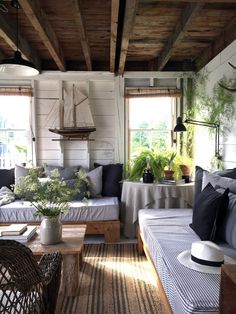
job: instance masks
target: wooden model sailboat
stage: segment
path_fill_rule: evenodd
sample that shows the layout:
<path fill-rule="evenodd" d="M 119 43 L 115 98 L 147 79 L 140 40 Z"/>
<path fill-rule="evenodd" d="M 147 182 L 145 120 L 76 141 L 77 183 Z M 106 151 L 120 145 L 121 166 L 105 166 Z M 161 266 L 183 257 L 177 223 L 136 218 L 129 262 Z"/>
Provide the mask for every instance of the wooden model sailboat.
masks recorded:
<path fill-rule="evenodd" d="M 73 84 L 72 96 L 63 88 L 64 100 L 60 104 L 60 108 L 59 112 L 60 116 L 60 128 L 50 128 L 49 131 L 60 135 L 69 139 L 71 138 L 76 139 L 83 140 L 87 140 L 91 132 L 97 131 L 96 130 L 88 102 L 88 97 L 78 90 L 80 89 L 75 89 L 75 85 Z"/>

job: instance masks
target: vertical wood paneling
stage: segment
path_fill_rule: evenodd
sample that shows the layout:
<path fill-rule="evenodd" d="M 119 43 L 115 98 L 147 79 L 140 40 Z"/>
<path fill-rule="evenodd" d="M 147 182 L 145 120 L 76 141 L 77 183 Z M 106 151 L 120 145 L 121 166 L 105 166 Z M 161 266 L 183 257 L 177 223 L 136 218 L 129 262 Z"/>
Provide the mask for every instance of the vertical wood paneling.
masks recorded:
<path fill-rule="evenodd" d="M 117 147 L 116 138 L 121 131 L 119 126 L 117 130 L 117 124 L 120 119 L 117 119 L 118 110 L 115 104 L 117 101 L 117 92 L 114 87 L 114 80 L 109 79 L 99 80 L 94 79 L 88 80 L 79 80 L 74 82 L 65 80 L 61 81 L 55 80 L 46 81 L 42 80 L 35 82 L 35 98 L 36 114 L 37 136 L 37 148 L 38 164 L 47 163 L 53 165 L 63 165 L 65 166 L 80 165 L 86 168 L 93 168 L 94 161 L 102 164 L 113 163 L 117 160 L 116 145 Z M 49 128 L 58 127 L 60 122 L 59 119 L 59 106 L 62 86 L 67 87 L 74 83 L 79 86 L 79 90 L 88 96 L 88 100 L 91 110 L 96 128 L 95 132 L 91 133 L 89 143 L 82 141 L 51 141 L 61 137 L 47 130 Z"/>
<path fill-rule="evenodd" d="M 48 128 L 58 126 L 59 118 L 58 106 L 59 104 L 59 81 L 49 80 L 43 81 L 35 81 L 35 88 L 34 95 L 35 99 L 36 115 L 37 139 L 36 137 L 37 149 L 37 163 L 40 165 L 47 163 L 48 164 L 59 165 L 60 153 L 60 147 L 59 142 L 52 142 L 53 134 L 47 130 Z"/>
<path fill-rule="evenodd" d="M 102 164 L 115 163 L 115 154 L 114 150 L 115 146 L 116 128 L 115 105 L 115 99 L 114 80 L 96 81 L 94 80 L 89 82 L 89 98 L 91 109 L 96 127 L 96 131 L 90 137 L 96 140 L 90 143 L 90 152 L 91 166 L 92 168 L 95 161 Z"/>

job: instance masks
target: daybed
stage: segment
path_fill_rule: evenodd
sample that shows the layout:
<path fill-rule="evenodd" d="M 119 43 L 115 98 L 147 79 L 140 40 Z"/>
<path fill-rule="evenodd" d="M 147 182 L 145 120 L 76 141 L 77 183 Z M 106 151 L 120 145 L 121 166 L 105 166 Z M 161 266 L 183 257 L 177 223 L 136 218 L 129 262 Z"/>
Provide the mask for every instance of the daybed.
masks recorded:
<path fill-rule="evenodd" d="M 179 314 L 184 313 L 219 313 L 219 307 L 220 275 L 200 273 L 187 268 L 181 264 L 177 259 L 178 254 L 187 249 L 191 249 L 191 243 L 200 239 L 189 226 L 192 219 L 192 209 L 187 208 L 185 209 L 144 209 L 139 211 L 139 224 L 140 228 L 139 245 L 139 252 L 142 253 L 142 245 L 144 244 L 145 253 L 148 254 L 157 272 L 164 290 L 166 313 L 175 313 Z M 231 248 L 227 244 L 221 245 L 225 254 L 236 259 L 236 250 Z"/>
<path fill-rule="evenodd" d="M 106 242 L 115 242 L 119 241 L 120 237 L 119 205 L 118 198 L 116 197 L 103 197 L 99 198 L 93 198 L 88 200 L 88 205 L 78 201 L 74 201 L 70 203 L 70 209 L 68 213 L 62 215 L 61 218 L 63 224 L 86 224 L 87 226 L 86 234 L 103 234 Z M 0 223 L 15 223 L 26 222 L 30 224 L 36 223 L 40 224 L 41 218 L 34 215 L 35 208 L 29 204 L 31 202 L 16 200 L 10 204 L 2 205 L 0 208 Z"/>
<path fill-rule="evenodd" d="M 188 208 L 160 209 L 141 209 L 139 212 L 139 223 L 138 246 L 139 254 L 144 250 L 147 256 L 151 262 L 158 276 L 159 284 L 159 293 L 161 294 L 165 308 L 165 313 L 219 313 L 219 301 L 221 276 L 217 274 L 201 273 L 188 268 L 183 265 L 178 261 L 177 257 L 181 252 L 191 249 L 191 244 L 196 241 L 203 240 L 189 225 L 193 220 L 193 209 L 196 210 L 196 205 L 192 209 Z M 229 193 L 229 203 L 226 215 L 222 222 L 219 230 L 223 231 L 224 241 L 215 241 L 221 248 L 225 254 L 236 260 L 236 195 Z M 226 187 L 230 187 L 231 192 L 236 188 L 236 180 L 231 181 L 227 177 L 225 181 L 214 175 L 207 178 L 215 185 L 217 179 L 217 185 Z M 235 291 L 236 287 L 236 273 L 234 276 L 234 294 L 230 299 L 235 303 L 226 310 L 221 309 L 222 313 L 236 313 Z M 223 188 L 216 187 L 218 192 L 223 194 Z M 224 288 L 222 293 L 228 293 Z M 195 205 L 197 204 L 199 197 L 195 201 Z"/>
<path fill-rule="evenodd" d="M 92 171 L 87 173 L 94 182 L 93 187 L 98 193 L 89 199 L 87 204 L 80 201 L 74 200 L 70 202 L 70 210 L 61 216 L 62 222 L 65 224 L 87 224 L 86 234 L 103 234 L 106 242 L 118 242 L 120 238 L 119 201 L 120 191 L 120 183 L 122 172 L 122 164 L 104 165 L 101 172 L 101 166 Z M 42 220 L 34 215 L 35 208 L 29 204 L 30 202 L 16 199 L 8 204 L 1 205 L 1 199 L 0 202 L 0 224 L 26 222 L 30 224 L 38 223 Z M 60 168 L 61 173 L 63 173 L 63 177 L 68 177 L 69 172 L 76 167 L 71 167 L 69 168 Z M 25 171 L 24 167 L 20 166 L 16 166 L 15 171 L 16 176 L 16 169 L 18 172 L 18 177 L 23 176 Z M 4 184 L 10 186 L 10 180 L 7 181 L 5 176 Z M 10 175 L 14 174 L 14 170 L 9 170 Z M 98 183 L 100 179 L 102 182 Z"/>

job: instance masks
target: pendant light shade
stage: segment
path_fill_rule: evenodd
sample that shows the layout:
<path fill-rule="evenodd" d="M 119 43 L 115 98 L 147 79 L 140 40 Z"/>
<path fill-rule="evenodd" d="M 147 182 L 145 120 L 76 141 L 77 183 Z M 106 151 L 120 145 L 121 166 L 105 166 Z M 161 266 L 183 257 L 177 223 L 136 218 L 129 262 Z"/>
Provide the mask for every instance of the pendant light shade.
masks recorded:
<path fill-rule="evenodd" d="M 186 131 L 186 128 L 183 123 L 182 118 L 183 117 L 177 117 L 177 123 L 174 129 L 174 132 L 181 132 Z"/>
<path fill-rule="evenodd" d="M 20 52 L 15 50 L 14 57 L 12 58 L 5 59 L 0 62 L 0 73 L 3 73 L 8 75 L 23 76 L 34 76 L 39 74 L 39 73 L 38 69 L 34 66 L 34 64 L 27 60 L 23 59 Z"/>
<path fill-rule="evenodd" d="M 11 4 L 16 10 L 16 43 L 17 49 L 14 54 L 14 57 L 10 58 L 4 59 L 0 62 L 0 75 L 1 73 L 14 76 L 34 76 L 39 74 L 39 71 L 33 63 L 29 61 L 22 58 L 21 53 L 18 49 L 18 36 L 19 38 L 18 29 L 18 15 L 19 5 L 18 0 L 11 0 Z"/>

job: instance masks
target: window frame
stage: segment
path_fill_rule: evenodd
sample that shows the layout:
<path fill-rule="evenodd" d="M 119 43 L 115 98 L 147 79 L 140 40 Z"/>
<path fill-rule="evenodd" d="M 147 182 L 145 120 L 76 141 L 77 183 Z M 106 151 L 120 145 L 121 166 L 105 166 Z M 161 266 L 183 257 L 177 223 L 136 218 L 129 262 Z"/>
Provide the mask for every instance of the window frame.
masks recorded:
<path fill-rule="evenodd" d="M 29 162 L 33 164 L 35 164 L 35 158 L 36 160 L 35 151 L 35 142 L 34 144 L 35 139 L 34 134 L 35 129 L 35 125 L 33 116 L 34 110 L 34 106 L 33 95 L 31 85 L 30 87 L 26 86 L 27 87 L 23 86 L 18 87 L 14 86 L 11 87 L 7 86 L 8 87 L 4 86 L 0 87 L 0 96 L 12 96 L 19 97 L 24 96 L 29 97 L 29 105 L 28 120 L 28 124 L 26 128 L 8 128 L 10 127 L 4 128 L 0 128 L 0 131 L 2 134 L 7 133 L 12 131 L 17 132 L 22 132 L 26 131 L 27 133 L 27 156 L 25 162 Z M 16 160 L 12 160 L 12 162 L 5 163 L 5 165 L 0 165 L 2 169 L 12 168 L 17 161 Z M 8 134 L 6 134 L 6 138 L 10 138 Z M 14 112 L 14 114 L 18 114 L 16 113 Z"/>
<path fill-rule="evenodd" d="M 131 160 L 130 157 L 130 146 L 131 134 L 129 126 L 130 125 L 129 116 L 129 111 L 130 99 L 133 98 L 137 98 L 135 97 L 126 97 L 125 102 L 125 161 L 128 162 Z M 179 105 L 179 99 L 180 99 L 177 94 L 176 97 L 168 96 L 166 95 L 159 98 L 167 97 L 171 97 L 174 98 L 173 104 L 172 107 L 172 114 L 171 123 L 170 138 L 171 148 L 176 148 L 176 141 L 174 137 L 173 129 L 175 125 L 178 107 Z M 147 96 L 143 96 L 143 98 L 148 98 Z M 158 98 L 158 96 L 155 97 Z M 157 130 L 159 129 L 154 129 Z"/>

